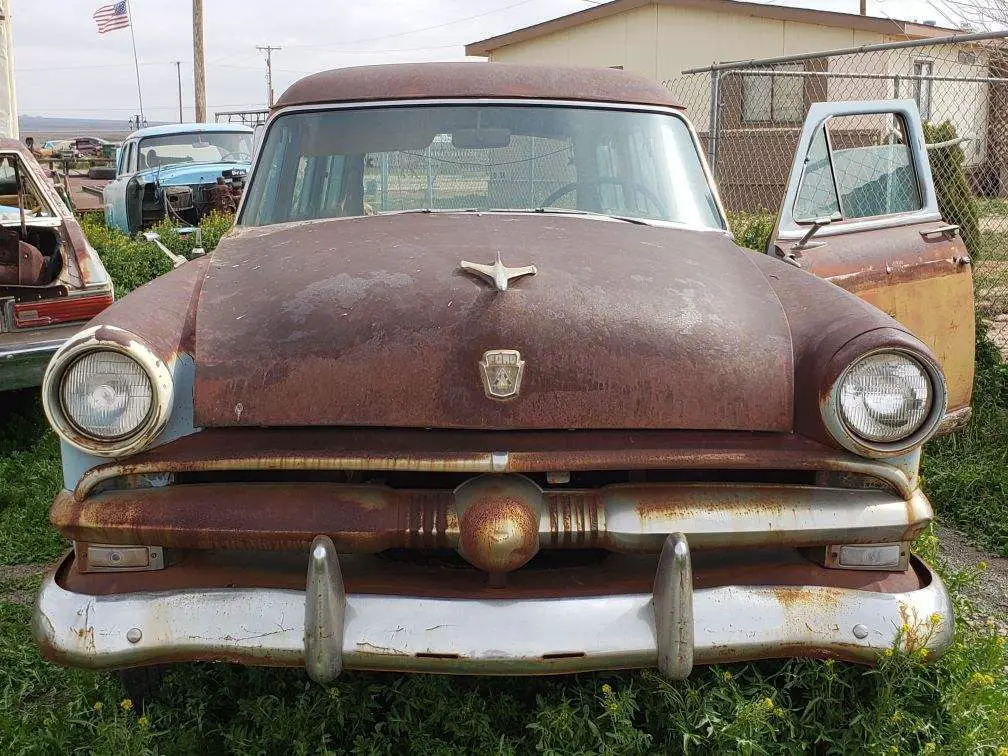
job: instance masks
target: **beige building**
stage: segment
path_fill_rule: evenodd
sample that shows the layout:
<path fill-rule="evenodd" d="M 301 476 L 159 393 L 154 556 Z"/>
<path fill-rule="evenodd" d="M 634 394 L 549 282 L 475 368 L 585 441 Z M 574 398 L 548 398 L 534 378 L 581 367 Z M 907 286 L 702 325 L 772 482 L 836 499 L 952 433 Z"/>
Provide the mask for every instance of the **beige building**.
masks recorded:
<path fill-rule="evenodd" d="M 961 31 L 923 24 L 842 13 L 724 0 L 616 0 L 572 14 L 467 45 L 467 55 L 488 57 L 490 61 L 620 68 L 647 76 L 668 86 L 688 108 L 692 121 L 705 140 L 710 129 L 710 75 L 683 76 L 682 71 L 719 62 L 762 59 L 911 40 L 939 39 Z M 718 167 L 729 157 L 741 165 L 754 165 L 749 159 L 755 151 L 780 155 L 769 163 L 781 166 L 772 177 L 736 176 L 739 206 L 751 205 L 753 181 L 762 185 L 759 204 L 772 203 L 781 186 L 809 102 L 829 100 L 904 98 L 917 100 L 924 120 L 939 123 L 948 119 L 967 140 L 962 146 L 979 185 L 988 167 L 988 123 L 991 113 L 987 55 L 983 47 L 938 44 L 855 57 L 810 59 L 775 66 L 773 76 L 741 72 L 723 76 L 719 91 Z M 733 195 L 733 178 L 718 170 L 723 192 Z"/>

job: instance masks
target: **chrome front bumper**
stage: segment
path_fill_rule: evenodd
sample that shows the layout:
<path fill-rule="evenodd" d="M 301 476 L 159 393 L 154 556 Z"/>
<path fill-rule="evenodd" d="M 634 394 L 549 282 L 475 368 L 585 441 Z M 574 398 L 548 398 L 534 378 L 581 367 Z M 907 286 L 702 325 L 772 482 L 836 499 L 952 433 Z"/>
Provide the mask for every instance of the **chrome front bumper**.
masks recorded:
<path fill-rule="evenodd" d="M 334 548 L 326 536 L 313 543 L 306 591 L 261 588 L 194 590 L 100 596 L 73 593 L 58 586 L 55 572 L 45 579 L 33 618 L 33 631 L 46 657 L 69 666 L 103 669 L 192 660 L 224 660 L 271 666 L 305 666 L 314 679 L 325 682 L 347 669 L 486 674 L 538 674 L 657 666 L 670 678 L 686 677 L 694 665 L 794 656 L 832 657 L 869 664 L 902 637 L 901 626 L 927 627 L 924 643 L 937 654 L 950 644 L 953 632 L 952 605 L 942 580 L 916 558 L 911 565 L 925 580 L 924 588 L 899 594 L 816 586 L 727 586 L 692 589 L 689 550 L 683 537 L 668 536 L 651 593 L 521 600 L 445 599 L 345 593 Z M 911 631 L 910 644 L 921 640 Z"/>
<path fill-rule="evenodd" d="M 65 338 L 46 338 L 35 342 L 5 345 L 0 342 L 0 391 L 5 391 L 41 385 L 44 372 L 55 351 L 65 342 Z"/>

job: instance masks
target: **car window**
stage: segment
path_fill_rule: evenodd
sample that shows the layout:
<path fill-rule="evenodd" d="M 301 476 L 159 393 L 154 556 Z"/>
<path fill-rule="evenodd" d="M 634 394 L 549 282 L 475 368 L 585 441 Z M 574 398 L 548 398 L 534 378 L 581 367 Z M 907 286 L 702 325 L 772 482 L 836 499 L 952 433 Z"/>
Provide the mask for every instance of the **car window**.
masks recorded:
<path fill-rule="evenodd" d="M 199 132 L 201 133 L 176 134 L 144 138 L 138 144 L 138 170 L 148 170 L 183 164 L 235 163 L 246 163 L 251 160 L 252 150 L 252 134 L 241 132 Z"/>
<path fill-rule="evenodd" d="M 794 207 L 795 220 L 807 222 L 826 217 L 836 220 L 857 219 L 912 212 L 923 207 L 905 124 L 901 116 L 894 113 L 830 117 L 816 132 L 811 143 Z"/>
<path fill-rule="evenodd" d="M 724 229 L 722 218 L 690 131 L 682 119 L 671 114 L 546 105 L 422 105 L 292 113 L 276 119 L 265 138 L 240 222 L 250 226 L 300 220 L 373 214 L 418 209 L 524 210 L 556 207 Z"/>
<path fill-rule="evenodd" d="M 22 161 L 16 155 L 2 155 L 0 159 L 0 222 L 19 221 L 22 207 L 29 218 L 56 216 L 54 212 L 47 201 L 43 198 L 28 175 Z M 20 177 L 20 192 L 18 181 Z"/>

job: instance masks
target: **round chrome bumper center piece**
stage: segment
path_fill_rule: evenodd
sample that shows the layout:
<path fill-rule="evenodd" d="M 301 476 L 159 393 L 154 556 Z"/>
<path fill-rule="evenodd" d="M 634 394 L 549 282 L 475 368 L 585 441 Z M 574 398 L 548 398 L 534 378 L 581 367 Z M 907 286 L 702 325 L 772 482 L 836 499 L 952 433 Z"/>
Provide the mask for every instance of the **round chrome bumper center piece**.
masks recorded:
<path fill-rule="evenodd" d="M 539 524 L 545 507 L 542 490 L 526 477 L 514 475 L 485 475 L 467 481 L 455 491 L 455 501 L 459 519 L 459 534 L 457 550 L 472 565 L 493 575 L 510 572 L 519 569 L 535 556 L 539 549 Z"/>

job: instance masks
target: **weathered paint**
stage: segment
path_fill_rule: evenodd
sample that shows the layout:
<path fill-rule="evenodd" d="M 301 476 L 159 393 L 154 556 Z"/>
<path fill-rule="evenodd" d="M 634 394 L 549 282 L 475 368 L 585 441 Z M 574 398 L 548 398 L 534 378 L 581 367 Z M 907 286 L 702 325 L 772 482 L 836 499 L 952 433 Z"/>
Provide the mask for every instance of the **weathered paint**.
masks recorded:
<path fill-rule="evenodd" d="M 913 333 L 930 347 L 941 365 L 946 378 L 949 396 L 948 407 L 950 412 L 970 406 L 973 383 L 975 359 L 975 323 L 973 301 L 973 282 L 967 270 L 958 273 L 889 285 L 884 287 L 859 291 L 858 296 L 874 305 L 908 327 Z"/>
<path fill-rule="evenodd" d="M 590 219 L 524 214 L 392 214 L 243 230 L 222 241 L 208 267 L 196 317 L 195 422 L 204 427 L 333 425 L 462 428 L 668 428 L 785 431 L 792 427 L 793 382 L 792 347 L 786 314 L 759 269 L 722 234 Z M 520 394 L 506 402 L 488 401 L 479 372 L 480 358 L 490 349 L 517 349 L 526 363 Z M 514 281 L 505 293 L 461 271 L 460 259 L 493 261 L 499 253 L 508 265 L 536 264 L 539 273 Z"/>

